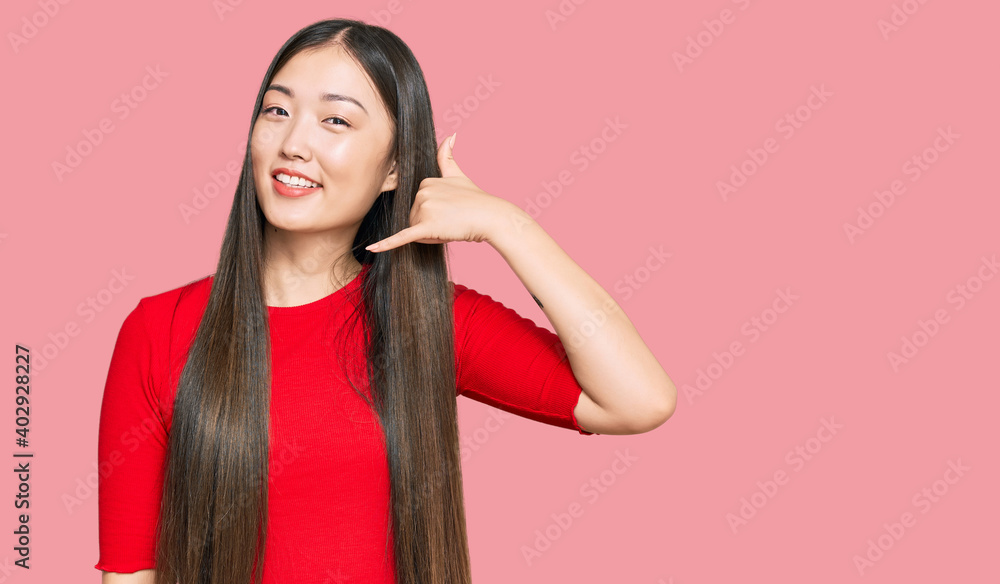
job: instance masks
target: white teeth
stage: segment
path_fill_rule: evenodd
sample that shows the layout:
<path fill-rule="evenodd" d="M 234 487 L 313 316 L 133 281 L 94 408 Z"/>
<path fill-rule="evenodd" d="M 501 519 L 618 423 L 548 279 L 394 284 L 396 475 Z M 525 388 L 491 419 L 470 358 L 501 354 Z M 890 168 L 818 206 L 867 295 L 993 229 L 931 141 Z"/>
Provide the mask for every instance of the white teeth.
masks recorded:
<path fill-rule="evenodd" d="M 276 175 L 277 180 L 287 185 L 297 187 L 314 188 L 319 186 L 320 184 L 303 179 L 300 177 L 293 177 L 284 173 L 280 173 Z"/>

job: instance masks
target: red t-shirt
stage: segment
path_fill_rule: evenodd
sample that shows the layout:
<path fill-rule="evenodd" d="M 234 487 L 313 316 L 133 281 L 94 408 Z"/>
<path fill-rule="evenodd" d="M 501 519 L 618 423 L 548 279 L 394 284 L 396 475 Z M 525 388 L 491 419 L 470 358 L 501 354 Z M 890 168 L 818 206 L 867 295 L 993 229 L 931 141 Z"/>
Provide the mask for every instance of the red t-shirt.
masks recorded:
<path fill-rule="evenodd" d="M 264 582 L 327 583 L 341 581 L 393 583 L 389 498 L 389 475 L 383 436 L 376 423 L 376 415 L 346 381 L 341 363 L 332 351 L 339 346 L 357 350 L 349 379 L 367 392 L 361 325 L 343 327 L 360 297 L 361 274 L 329 296 L 307 304 L 290 307 L 268 307 L 272 356 L 271 415 L 272 438 L 269 465 L 268 532 L 265 550 Z M 162 492 L 163 471 L 178 379 L 207 302 L 212 275 L 178 288 L 141 299 L 122 324 L 112 355 L 101 408 L 99 436 L 99 570 L 128 573 L 155 567 L 156 526 Z M 581 392 L 558 336 L 490 297 L 460 284 L 453 284 L 457 394 L 539 422 L 590 434 L 578 426 L 573 412 Z M 356 337 L 341 344 L 340 333 Z M 388 565 L 384 562 L 387 540 L 389 544 Z"/>

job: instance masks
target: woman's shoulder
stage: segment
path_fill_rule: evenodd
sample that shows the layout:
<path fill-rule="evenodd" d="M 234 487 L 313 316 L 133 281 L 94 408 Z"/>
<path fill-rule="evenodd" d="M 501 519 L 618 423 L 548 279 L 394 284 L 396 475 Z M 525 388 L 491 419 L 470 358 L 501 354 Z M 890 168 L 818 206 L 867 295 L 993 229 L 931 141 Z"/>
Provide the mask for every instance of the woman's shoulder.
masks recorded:
<path fill-rule="evenodd" d="M 473 321 L 483 324 L 495 325 L 500 324 L 503 318 L 516 320 L 522 318 L 516 310 L 501 300 L 498 294 L 490 294 L 465 284 L 449 281 L 453 291 L 453 314 L 459 330 L 463 329 L 468 322 Z"/>
<path fill-rule="evenodd" d="M 475 289 L 467 285 L 455 282 L 449 280 L 448 283 L 451 288 L 453 294 L 453 298 L 457 301 L 459 298 L 466 297 L 470 298 L 480 296 L 485 296 L 485 294 L 480 293 Z"/>
<path fill-rule="evenodd" d="M 152 324 L 161 323 L 165 320 L 173 322 L 179 319 L 194 319 L 199 320 L 206 305 L 211 288 L 213 273 L 158 293 L 151 294 L 141 298 L 139 304 Z"/>
<path fill-rule="evenodd" d="M 450 287 L 452 295 L 453 309 L 455 309 L 456 313 L 460 311 L 464 312 L 482 296 L 484 296 L 474 289 L 466 285 L 449 280 L 448 283 Z"/>
<path fill-rule="evenodd" d="M 473 305 L 485 303 L 500 303 L 498 294 L 491 294 L 468 285 L 448 280 L 449 284 L 452 290 L 455 304 Z"/>

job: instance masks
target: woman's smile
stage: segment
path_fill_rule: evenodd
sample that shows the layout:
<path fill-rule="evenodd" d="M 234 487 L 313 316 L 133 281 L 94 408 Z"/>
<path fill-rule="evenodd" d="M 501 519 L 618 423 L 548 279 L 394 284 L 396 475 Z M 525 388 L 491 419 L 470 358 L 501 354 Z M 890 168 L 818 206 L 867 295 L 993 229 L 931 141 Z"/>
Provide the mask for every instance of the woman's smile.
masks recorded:
<path fill-rule="evenodd" d="M 279 195 L 290 197 L 300 197 L 317 192 L 322 188 L 321 184 L 311 179 L 307 176 L 299 172 L 285 168 L 279 168 L 272 172 L 272 183 L 275 190 Z"/>

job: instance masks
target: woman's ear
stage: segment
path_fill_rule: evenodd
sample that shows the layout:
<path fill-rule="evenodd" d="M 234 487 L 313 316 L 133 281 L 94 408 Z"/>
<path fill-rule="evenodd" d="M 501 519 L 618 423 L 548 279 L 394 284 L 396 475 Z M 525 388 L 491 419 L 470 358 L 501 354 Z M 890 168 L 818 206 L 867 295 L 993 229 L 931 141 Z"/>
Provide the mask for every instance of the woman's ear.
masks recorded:
<path fill-rule="evenodd" d="M 385 179 L 381 187 L 380 192 L 384 192 L 394 190 L 397 188 L 399 175 L 397 161 L 393 161 L 388 174 Z"/>

